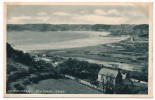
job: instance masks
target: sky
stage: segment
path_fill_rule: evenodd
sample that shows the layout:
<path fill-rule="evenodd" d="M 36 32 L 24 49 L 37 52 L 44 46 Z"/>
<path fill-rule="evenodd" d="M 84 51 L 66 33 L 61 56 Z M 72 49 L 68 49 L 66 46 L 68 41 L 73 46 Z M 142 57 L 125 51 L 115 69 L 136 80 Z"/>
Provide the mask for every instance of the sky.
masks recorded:
<path fill-rule="evenodd" d="M 138 5 L 129 5 L 131 6 L 123 5 L 116 5 L 118 6 L 112 5 L 97 5 L 99 6 L 93 5 L 8 5 L 7 8 L 7 24 L 36 24 L 40 23 L 57 24 L 148 24 L 149 22 L 149 10 L 148 6 L 142 5 L 136 6 Z"/>

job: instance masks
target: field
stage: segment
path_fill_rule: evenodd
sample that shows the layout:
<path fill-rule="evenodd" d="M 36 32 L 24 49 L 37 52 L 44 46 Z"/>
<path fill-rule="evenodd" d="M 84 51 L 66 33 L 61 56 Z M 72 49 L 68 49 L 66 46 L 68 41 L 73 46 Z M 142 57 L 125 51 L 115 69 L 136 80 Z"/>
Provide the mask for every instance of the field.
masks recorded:
<path fill-rule="evenodd" d="M 134 78 L 139 79 L 143 81 L 148 81 L 148 42 L 148 38 L 146 37 L 140 37 L 136 36 L 134 39 L 134 41 L 131 41 L 130 38 L 123 40 L 119 42 L 107 44 L 103 44 L 94 46 L 83 47 L 79 48 L 63 49 L 59 50 L 44 50 L 32 51 L 31 54 L 45 54 L 48 56 L 56 56 L 68 58 L 73 58 L 82 61 L 87 61 L 91 63 L 101 64 L 106 66 L 107 67 L 116 68 L 118 67 L 124 70 L 128 71 L 132 74 Z"/>
<path fill-rule="evenodd" d="M 35 53 L 46 54 L 50 56 L 57 56 L 72 57 L 76 57 L 87 58 L 101 61 L 114 62 L 118 62 L 124 64 L 122 63 L 131 64 L 134 66 L 139 67 L 140 70 L 140 65 L 144 67 L 145 66 L 147 66 L 148 58 L 148 40 L 144 41 L 144 39 L 137 37 L 137 40 L 135 42 L 131 42 L 129 39 L 115 43 L 106 44 L 93 46 L 89 46 L 85 47 L 77 48 L 64 49 L 58 50 L 45 50 L 31 51 L 31 54 Z M 136 67 L 135 69 L 137 69 Z"/>
<path fill-rule="evenodd" d="M 36 91 L 36 93 L 45 93 L 47 91 L 49 92 L 47 93 L 60 94 L 58 93 L 63 94 L 100 94 L 102 93 L 98 91 L 90 88 L 89 87 L 84 85 L 72 80 L 68 79 L 49 79 L 41 81 L 37 84 L 35 84 L 27 86 L 27 90 L 30 91 L 32 90 L 34 94 L 35 89 Z"/>

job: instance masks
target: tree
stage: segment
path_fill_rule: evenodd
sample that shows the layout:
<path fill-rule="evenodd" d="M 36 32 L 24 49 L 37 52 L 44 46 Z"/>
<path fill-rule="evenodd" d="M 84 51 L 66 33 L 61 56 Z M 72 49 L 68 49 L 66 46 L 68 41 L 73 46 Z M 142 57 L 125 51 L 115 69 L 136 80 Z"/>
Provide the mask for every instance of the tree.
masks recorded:
<path fill-rule="evenodd" d="M 119 68 L 118 69 L 118 73 L 115 79 L 115 90 L 116 94 L 122 94 L 122 75 Z"/>

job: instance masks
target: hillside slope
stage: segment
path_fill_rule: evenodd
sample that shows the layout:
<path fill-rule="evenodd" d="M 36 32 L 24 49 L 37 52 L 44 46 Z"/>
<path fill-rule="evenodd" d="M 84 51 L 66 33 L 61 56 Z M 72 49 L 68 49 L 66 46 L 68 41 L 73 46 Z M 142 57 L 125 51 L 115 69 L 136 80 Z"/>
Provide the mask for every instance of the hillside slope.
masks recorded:
<path fill-rule="evenodd" d="M 47 64 L 46 62 L 40 61 L 37 62 L 32 59 L 28 53 L 23 53 L 22 51 L 14 50 L 11 46 L 11 45 L 7 43 L 7 82 L 6 80 L 7 86 L 7 91 L 8 93 L 13 92 L 10 90 L 24 90 L 26 87 L 26 85 L 36 83 L 42 80 L 50 78 L 54 78 L 54 79 L 59 77 L 58 73 L 56 72 L 54 68 L 51 64 Z M 20 91 L 21 92 L 19 93 L 23 93 L 23 91 Z M 16 91 L 16 92 L 20 92 L 18 91 Z"/>

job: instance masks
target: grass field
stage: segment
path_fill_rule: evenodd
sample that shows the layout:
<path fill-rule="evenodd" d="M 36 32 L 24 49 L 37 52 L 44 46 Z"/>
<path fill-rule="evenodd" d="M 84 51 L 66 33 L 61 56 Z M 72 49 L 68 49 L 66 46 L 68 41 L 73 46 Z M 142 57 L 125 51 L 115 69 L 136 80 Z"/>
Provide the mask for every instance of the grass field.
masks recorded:
<path fill-rule="evenodd" d="M 54 94 L 59 94 L 57 93 L 64 94 L 100 94 L 102 93 L 98 91 L 88 87 L 89 86 L 86 86 L 75 81 L 68 79 L 49 79 L 41 81 L 37 84 L 35 84 L 27 86 L 27 90 L 32 91 L 36 93 L 46 93 L 46 92 Z"/>
<path fill-rule="evenodd" d="M 104 63 L 104 65 L 112 66 L 112 68 L 114 64 L 114 67 L 117 66 L 121 67 L 124 70 L 131 71 L 131 73 L 135 73 L 131 76 L 133 76 L 133 78 L 139 79 L 143 81 L 148 81 L 148 42 L 148 38 L 146 37 L 138 37 L 138 36 L 134 38 L 134 41 L 131 41 L 130 38 L 126 40 L 121 41 L 116 43 L 106 44 L 99 45 L 93 46 L 84 47 L 80 48 L 75 48 L 59 50 L 50 50 L 36 51 L 32 51 L 31 54 L 33 54 L 33 52 L 36 52 L 40 54 L 46 54 L 49 56 L 58 56 L 62 57 L 75 58 L 80 57 L 80 59 L 87 59 L 84 61 L 87 61 L 91 59 L 94 60 L 96 60 L 96 63 L 99 64 Z M 90 61 L 90 63 L 92 62 L 94 61 Z M 100 62 L 102 63 L 97 63 Z"/>

